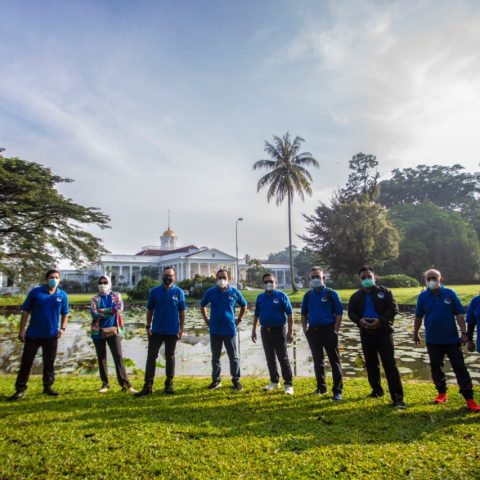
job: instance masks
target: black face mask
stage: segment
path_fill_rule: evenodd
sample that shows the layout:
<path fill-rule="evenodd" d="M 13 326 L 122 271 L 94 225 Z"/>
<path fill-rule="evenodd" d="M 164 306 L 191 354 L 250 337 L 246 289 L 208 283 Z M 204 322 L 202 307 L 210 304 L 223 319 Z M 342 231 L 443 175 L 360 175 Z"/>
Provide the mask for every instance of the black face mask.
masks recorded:
<path fill-rule="evenodd" d="M 173 282 L 173 278 L 169 276 L 163 276 L 163 283 L 166 285 L 171 285 Z"/>

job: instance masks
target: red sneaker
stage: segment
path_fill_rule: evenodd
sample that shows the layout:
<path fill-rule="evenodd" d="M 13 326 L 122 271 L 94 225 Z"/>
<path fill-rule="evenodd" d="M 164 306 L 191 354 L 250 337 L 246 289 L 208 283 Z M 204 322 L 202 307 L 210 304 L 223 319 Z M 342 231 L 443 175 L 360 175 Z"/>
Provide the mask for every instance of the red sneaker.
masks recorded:
<path fill-rule="evenodd" d="M 471 411 L 476 412 L 480 412 L 480 406 L 472 399 L 468 399 L 466 400 L 467 408 Z"/>
<path fill-rule="evenodd" d="M 434 398 L 434 403 L 438 404 L 442 404 L 447 402 L 448 397 L 446 393 L 439 393 L 435 399 Z"/>

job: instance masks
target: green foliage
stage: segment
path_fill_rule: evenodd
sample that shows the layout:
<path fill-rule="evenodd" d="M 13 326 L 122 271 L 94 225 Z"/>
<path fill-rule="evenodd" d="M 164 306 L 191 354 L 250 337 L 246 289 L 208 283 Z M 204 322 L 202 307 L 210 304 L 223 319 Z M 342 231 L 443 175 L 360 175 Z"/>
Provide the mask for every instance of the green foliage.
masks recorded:
<path fill-rule="evenodd" d="M 400 254 L 398 258 L 388 266 L 389 270 L 404 273 L 415 278 L 421 278 L 422 274 L 429 268 L 436 268 L 440 270 L 448 282 L 468 283 L 475 279 L 480 267 L 480 249 L 478 239 L 474 228 L 466 222 L 460 213 L 444 210 L 430 202 L 416 205 L 409 204 L 394 206 L 389 213 L 389 217 L 401 233 Z"/>
<path fill-rule="evenodd" d="M 313 266 L 322 266 L 322 260 L 319 255 L 313 252 L 306 247 L 304 247 L 296 256 L 294 259 L 294 265 L 297 271 L 299 277 L 306 281 L 308 278 L 309 269 Z"/>
<path fill-rule="evenodd" d="M 150 290 L 158 285 L 158 281 L 155 280 L 150 277 L 143 277 L 133 288 L 128 290 L 128 298 L 134 300 L 147 300 Z"/>
<path fill-rule="evenodd" d="M 80 293 L 84 292 L 84 288 L 82 284 L 80 282 L 72 280 L 62 280 L 59 285 L 59 287 L 68 293 Z"/>
<path fill-rule="evenodd" d="M 202 298 L 205 292 L 210 288 L 216 284 L 215 278 L 211 277 L 204 276 L 197 274 L 192 279 L 187 279 L 176 283 L 182 289 L 188 291 L 191 298 Z"/>
<path fill-rule="evenodd" d="M 289 263 L 289 247 L 287 246 L 282 250 L 278 252 L 271 253 L 267 256 L 266 263 L 278 263 L 276 264 L 285 263 Z M 294 260 L 299 253 L 298 247 L 292 244 L 292 256 Z"/>
<path fill-rule="evenodd" d="M 212 392 L 206 390 L 210 378 L 176 377 L 175 384 L 177 394 L 173 396 L 162 395 L 161 384 L 152 396 L 136 399 L 114 387 L 105 395 L 98 394 L 99 376 L 59 375 L 55 385 L 61 396 L 55 399 L 41 395 L 41 377 L 32 376 L 26 398 L 16 403 L 3 403 L 0 421 L 0 478 L 17 479 L 87 478 L 204 480 L 249 478 L 256 479 L 413 479 L 417 480 L 479 478 L 480 435 L 477 416 L 466 412 L 463 399 L 453 388 L 447 406 L 431 403 L 436 391 L 432 384 L 406 381 L 404 386 L 407 411 L 397 411 L 391 408 L 388 399 L 365 399 L 370 390 L 366 379 L 345 379 L 344 402 L 332 402 L 330 395 L 319 398 L 310 394 L 315 387 L 314 378 L 296 378 L 294 397 L 287 396 L 280 390 L 267 395 L 262 389 L 267 379 L 244 378 L 244 393 L 235 393 L 225 387 Z M 13 392 L 14 376 L 0 377 L 0 392 L 4 396 Z M 134 387 L 140 387 L 144 379 L 132 377 Z"/>
<path fill-rule="evenodd" d="M 157 266 L 147 266 L 141 268 L 141 276 L 143 277 L 147 276 L 155 280 L 159 281 L 160 279 L 160 268 Z"/>
<path fill-rule="evenodd" d="M 312 195 L 311 185 L 312 179 L 307 167 L 318 167 L 319 165 L 316 159 L 308 152 L 299 153 L 301 145 L 305 140 L 297 135 L 292 141 L 288 132 L 281 137 L 275 136 L 272 144 L 266 141 L 264 150 L 270 159 L 260 160 L 254 163 L 253 169 L 264 169 L 270 171 L 257 182 L 257 191 L 267 187 L 267 202 L 274 198 L 278 206 L 287 198 L 288 216 L 289 256 L 290 270 L 293 290 L 296 291 L 293 263 L 293 253 L 291 219 L 291 204 L 296 193 L 303 201 L 305 194 Z"/>
<path fill-rule="evenodd" d="M 60 177 L 52 173 L 50 169 L 36 163 L 14 158 L 6 158 L 0 155 L 0 270 L 18 282 L 30 284 L 39 280 L 47 269 L 57 264 L 60 259 L 68 259 L 78 268 L 98 261 L 101 255 L 106 252 L 100 239 L 82 229 L 86 225 L 95 225 L 103 229 L 108 228 L 109 217 L 93 207 L 84 207 L 61 195 L 56 188 L 56 184 L 72 182 L 72 180 Z"/>
<path fill-rule="evenodd" d="M 316 208 L 312 216 L 304 215 L 307 225 L 307 235 L 301 237 L 306 243 L 308 249 L 318 255 L 329 268 L 336 277 L 340 274 L 351 275 L 363 264 L 368 264 L 375 268 L 381 268 L 387 260 L 395 259 L 398 255 L 399 235 L 396 229 L 387 217 L 387 210 L 380 205 L 369 203 L 365 201 L 359 202 L 355 201 L 350 203 L 334 203 L 331 208 L 322 203 Z"/>
<path fill-rule="evenodd" d="M 249 286 L 260 288 L 263 288 L 262 276 L 269 271 L 261 265 L 251 265 L 246 271 L 246 281 Z"/>
<path fill-rule="evenodd" d="M 391 275 L 382 275 L 377 278 L 377 283 L 388 288 L 416 287 L 420 287 L 419 281 L 414 278 L 408 276 L 404 274 L 393 274 Z"/>

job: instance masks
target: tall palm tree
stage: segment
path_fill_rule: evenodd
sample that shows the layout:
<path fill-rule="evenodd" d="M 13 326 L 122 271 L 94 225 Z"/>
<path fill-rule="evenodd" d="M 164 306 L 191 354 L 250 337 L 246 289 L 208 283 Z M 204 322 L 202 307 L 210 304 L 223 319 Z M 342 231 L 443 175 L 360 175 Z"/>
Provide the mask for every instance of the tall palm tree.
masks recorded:
<path fill-rule="evenodd" d="M 267 198 L 268 203 L 272 198 L 276 198 L 276 204 L 280 205 L 287 197 L 288 211 L 289 252 L 292 289 L 295 293 L 297 289 L 294 280 L 294 276 L 292 252 L 291 207 L 294 195 L 298 194 L 303 201 L 305 194 L 312 195 L 311 184 L 312 178 L 306 167 L 319 167 L 317 160 L 308 152 L 299 153 L 301 145 L 305 140 L 297 135 L 292 141 L 288 131 L 283 137 L 274 136 L 272 144 L 266 141 L 264 150 L 271 159 L 260 160 L 254 163 L 253 170 L 262 169 L 270 170 L 257 183 L 257 192 L 268 185 Z"/>

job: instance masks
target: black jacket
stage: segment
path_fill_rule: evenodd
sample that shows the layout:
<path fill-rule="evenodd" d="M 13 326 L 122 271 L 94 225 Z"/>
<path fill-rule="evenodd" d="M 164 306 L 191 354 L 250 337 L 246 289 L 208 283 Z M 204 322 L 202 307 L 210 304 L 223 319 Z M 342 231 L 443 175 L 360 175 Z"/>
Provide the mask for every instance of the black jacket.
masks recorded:
<path fill-rule="evenodd" d="M 372 293 L 373 304 L 379 316 L 381 327 L 376 330 L 368 331 L 359 327 L 362 333 L 374 334 L 389 333 L 393 332 L 393 324 L 395 315 L 399 312 L 398 306 L 390 290 L 376 284 L 368 293 Z M 348 305 L 348 317 L 358 326 L 360 320 L 363 316 L 366 293 L 365 289 L 360 289 L 351 296 Z"/>

